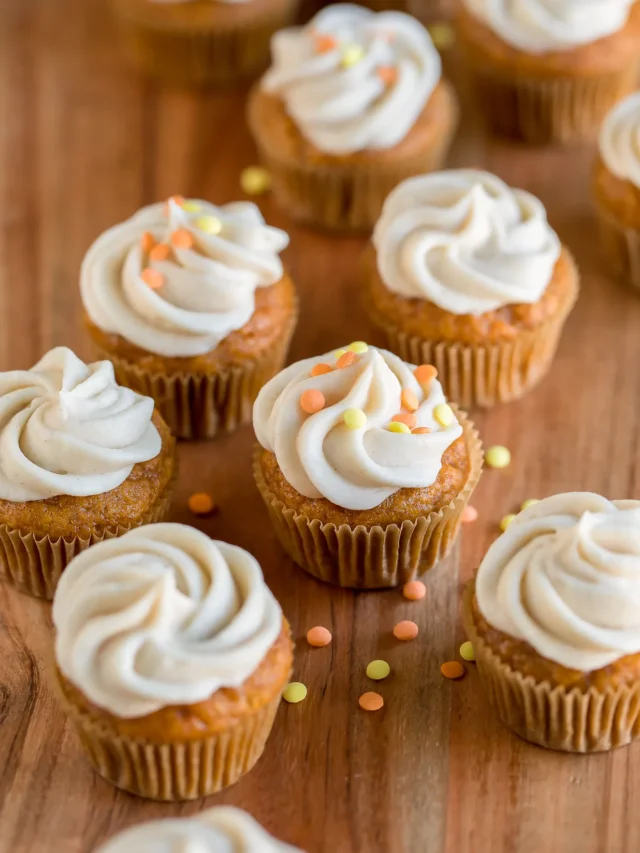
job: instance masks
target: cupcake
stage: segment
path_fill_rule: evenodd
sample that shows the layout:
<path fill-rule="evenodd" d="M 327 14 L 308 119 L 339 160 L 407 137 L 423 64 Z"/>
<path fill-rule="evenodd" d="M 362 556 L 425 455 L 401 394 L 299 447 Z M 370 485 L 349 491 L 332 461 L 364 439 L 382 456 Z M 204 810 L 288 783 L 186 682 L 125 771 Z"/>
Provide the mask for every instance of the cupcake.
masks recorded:
<path fill-rule="evenodd" d="M 106 541 L 76 558 L 63 575 L 54 599 L 56 678 L 62 702 L 97 773 L 116 786 L 146 798 L 168 801 L 188 800 L 206 796 L 234 783 L 254 766 L 262 753 L 292 667 L 293 649 L 289 627 L 275 598 L 267 588 L 258 562 L 244 549 L 212 540 L 192 527 L 175 524 L 158 524 L 137 529 L 116 540 Z"/>
<path fill-rule="evenodd" d="M 164 519 L 169 507 L 176 466 L 175 442 L 163 420 L 154 410 L 153 400 L 117 385 L 112 365 L 107 361 L 86 365 L 67 348 L 53 349 L 31 369 L 0 373 L 0 574 L 23 591 L 38 597 L 50 599 L 65 567 L 77 554 L 99 541 L 115 538 L 140 525 Z"/>
<path fill-rule="evenodd" d="M 262 160 L 270 170 L 275 198 L 293 218 L 323 227 L 345 230 L 371 229 L 387 194 L 404 178 L 441 167 L 458 120 L 457 100 L 451 86 L 441 77 L 441 59 L 426 30 L 416 19 L 401 13 L 375 13 L 352 4 L 339 4 L 322 10 L 307 26 L 287 29 L 273 37 L 273 65 L 250 95 L 248 120 Z"/>
<path fill-rule="evenodd" d="M 640 5 L 633 0 L 556 0 L 552 3 L 535 0 L 507 3 L 490 0 L 463 0 L 457 19 L 458 39 L 480 110 L 494 132 L 536 143 L 569 143 L 595 137 L 601 122 L 609 109 L 621 98 L 635 89 L 637 83 L 640 36 Z"/>
<path fill-rule="evenodd" d="M 364 258 L 364 304 L 375 326 L 385 337 L 388 347 L 407 361 L 434 363 L 448 396 L 464 406 L 489 406 L 521 397 L 545 375 L 553 359 L 564 323 L 578 295 L 578 273 L 571 256 L 548 224 L 543 204 L 527 192 L 512 189 L 497 177 L 482 171 L 468 169 L 445 171 L 408 180 L 389 195 Z"/>
<path fill-rule="evenodd" d="M 424 23 L 440 23 L 444 19 L 450 18 L 454 11 L 457 0 L 365 0 L 361 4 L 376 12 L 391 11 L 403 12 L 411 15 Z"/>
<path fill-rule="evenodd" d="M 252 405 L 261 386 L 283 366 L 297 317 L 297 301 L 292 281 L 284 271 L 278 254 L 288 245 L 288 235 L 266 225 L 257 207 L 251 203 L 238 203 L 217 207 L 205 202 L 172 197 L 167 203 L 150 206 L 101 235 L 89 250 L 82 264 L 81 289 L 88 330 L 100 356 L 113 362 L 120 383 L 152 397 L 174 434 L 181 438 L 211 438 L 220 432 L 229 432 L 250 419 Z"/>
<path fill-rule="evenodd" d="M 296 15 L 298 0 L 111 0 L 128 53 L 143 72 L 164 82 L 192 86 L 225 86 L 255 77 L 268 65 L 270 39 L 274 32 L 292 22 Z"/>
<path fill-rule="evenodd" d="M 377 588 L 397 586 L 430 569 L 449 552 L 458 530 L 461 513 L 478 481 L 483 461 L 479 437 L 464 413 L 448 405 L 432 365 L 411 366 L 389 352 L 357 342 L 343 350 L 290 365 L 263 388 L 254 406 L 254 426 L 259 444 L 253 461 L 256 481 L 282 545 L 294 561 L 318 579 L 349 588 Z"/>
<path fill-rule="evenodd" d="M 607 117 L 600 132 L 599 153 L 594 176 L 594 193 L 603 242 L 610 269 L 625 282 L 640 290 L 640 89 L 618 104 Z"/>
<path fill-rule="evenodd" d="M 96 853 L 192 853 L 278 853 L 301 853 L 303 852 L 272 837 L 246 812 L 232 806 L 218 806 L 202 812 L 192 817 L 167 818 L 142 824 L 121 832 L 98 849 Z"/>

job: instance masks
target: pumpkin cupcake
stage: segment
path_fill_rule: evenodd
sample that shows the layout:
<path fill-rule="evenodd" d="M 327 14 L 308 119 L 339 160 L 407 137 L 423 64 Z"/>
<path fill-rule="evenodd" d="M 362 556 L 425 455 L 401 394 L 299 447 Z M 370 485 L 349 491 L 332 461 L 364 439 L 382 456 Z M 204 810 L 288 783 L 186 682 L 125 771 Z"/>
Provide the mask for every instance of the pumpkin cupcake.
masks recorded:
<path fill-rule="evenodd" d="M 252 404 L 261 386 L 283 366 L 297 317 L 297 300 L 293 283 L 284 271 L 278 254 L 288 245 L 288 236 L 281 230 L 267 226 L 255 204 L 242 202 L 218 207 L 206 202 L 173 197 L 168 203 L 146 207 L 130 219 L 102 234 L 89 250 L 82 264 L 81 287 L 87 327 L 100 356 L 113 361 L 119 382 L 152 397 L 174 434 L 181 438 L 211 438 L 220 432 L 229 432 L 250 419 Z"/>
<path fill-rule="evenodd" d="M 301 361 L 285 369 L 262 389 L 254 408 L 254 425 L 259 444 L 253 461 L 256 480 L 282 545 L 295 562 L 316 578 L 345 587 L 374 588 L 397 586 L 430 569 L 448 553 L 458 530 L 461 513 L 478 481 L 483 461 L 479 436 L 464 414 L 448 405 L 432 365 L 408 365 L 392 354 L 357 341 L 345 350 Z"/>
<path fill-rule="evenodd" d="M 388 197 L 364 260 L 364 303 L 373 323 L 385 336 L 389 348 L 408 361 L 434 363 L 448 396 L 464 406 L 489 406 L 521 397 L 546 374 L 553 359 L 563 325 L 578 294 L 578 273 L 571 256 L 548 224 L 543 204 L 527 192 L 511 189 L 501 179 L 482 171 L 467 169 L 446 171 L 407 180 Z"/>
<path fill-rule="evenodd" d="M 96 771 L 115 786 L 150 799 L 173 801 L 201 798 L 231 785 L 252 768 L 261 755 L 291 671 L 293 650 L 289 627 L 254 558 L 241 548 L 212 540 L 192 527 L 175 524 L 159 524 L 137 529 L 116 540 L 103 543 L 75 559 L 63 576 L 53 602 L 57 680 L 64 706 Z"/>
<path fill-rule="evenodd" d="M 129 55 L 143 72 L 164 82 L 190 86 L 226 86 L 254 77 L 268 65 L 270 37 L 278 30 L 294 20 L 299 0 L 111 0 Z"/>
<path fill-rule="evenodd" d="M 488 551 L 474 580 L 467 586 L 463 608 L 465 627 L 474 647 L 479 674 L 490 702 L 505 724 L 525 739 L 542 746 L 570 752 L 599 752 L 627 744 L 640 735 L 640 501 L 611 501 L 592 493 L 569 493 L 542 500 L 520 513 Z"/>
<path fill-rule="evenodd" d="M 633 0 L 553 0 L 523 0 L 517 3 L 494 2 L 490 0 L 463 0 L 457 19 L 458 39 L 481 112 L 494 132 L 536 143 L 569 143 L 595 137 L 602 120 L 612 106 L 637 86 L 640 43 L 640 5 Z"/>
<path fill-rule="evenodd" d="M 610 267 L 621 279 L 640 291 L 640 91 L 637 91 L 617 105 L 607 117 L 600 132 L 599 153 L 594 176 L 594 193 L 604 246 Z"/>
<path fill-rule="evenodd" d="M 337 4 L 322 11 L 306 26 L 283 30 L 273 38 L 273 65 L 253 91 L 249 99 L 248 120 L 262 159 L 271 172 L 275 198 L 293 218 L 323 227 L 345 230 L 371 229 L 386 195 L 404 178 L 440 167 L 446 155 L 458 118 L 457 100 L 451 87 L 441 76 L 441 59 L 425 28 L 411 16 L 393 12 L 377 14 L 352 4 Z"/>
<path fill-rule="evenodd" d="M 163 519 L 169 507 L 176 467 L 175 442 L 163 420 L 154 410 L 153 401 L 117 385 L 112 365 L 107 361 L 86 365 L 65 347 L 52 350 L 30 370 L 0 372 L 0 574 L 23 591 L 50 600 L 63 569 L 75 555 L 99 541 L 116 537 L 136 526 Z"/>

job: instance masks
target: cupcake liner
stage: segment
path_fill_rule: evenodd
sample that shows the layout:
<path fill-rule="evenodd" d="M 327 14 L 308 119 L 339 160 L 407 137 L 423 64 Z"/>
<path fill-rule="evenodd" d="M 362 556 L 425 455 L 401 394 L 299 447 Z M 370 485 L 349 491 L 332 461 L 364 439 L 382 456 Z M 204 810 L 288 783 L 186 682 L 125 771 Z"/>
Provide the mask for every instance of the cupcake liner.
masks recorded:
<path fill-rule="evenodd" d="M 640 230 L 626 227 L 618 222 L 602 208 L 597 208 L 602 245 L 611 271 L 624 282 L 640 292 Z"/>
<path fill-rule="evenodd" d="M 473 618 L 472 603 L 476 584 L 472 580 L 465 589 L 463 599 L 463 618 L 466 632 L 474 647 L 477 669 L 491 705 L 505 724 L 525 740 L 550 749 L 574 753 L 586 753 L 606 751 L 628 744 L 640 735 L 640 683 L 601 691 L 591 688 L 586 692 L 547 682 L 537 683 L 532 676 L 525 677 L 502 661 L 477 634 Z"/>
<path fill-rule="evenodd" d="M 465 486 L 452 502 L 442 508 L 416 520 L 385 526 L 358 526 L 327 524 L 298 513 L 284 505 L 270 490 L 264 478 L 260 463 L 261 448 L 257 446 L 254 455 L 254 476 L 279 540 L 284 549 L 299 566 L 319 580 L 347 588 L 372 589 L 399 586 L 432 568 L 449 553 L 458 531 L 461 515 L 480 477 L 483 459 L 482 446 L 477 432 L 464 413 L 453 406 L 463 429 L 472 468 Z"/>
<path fill-rule="evenodd" d="M 0 524 L 0 577 L 11 583 L 21 591 L 37 598 L 52 600 L 60 576 L 72 559 L 87 548 L 102 541 L 119 537 L 136 527 L 162 521 L 167 516 L 172 498 L 176 474 L 150 509 L 132 524 L 109 527 L 98 527 L 87 536 L 53 538 L 47 535 L 41 535 Z"/>

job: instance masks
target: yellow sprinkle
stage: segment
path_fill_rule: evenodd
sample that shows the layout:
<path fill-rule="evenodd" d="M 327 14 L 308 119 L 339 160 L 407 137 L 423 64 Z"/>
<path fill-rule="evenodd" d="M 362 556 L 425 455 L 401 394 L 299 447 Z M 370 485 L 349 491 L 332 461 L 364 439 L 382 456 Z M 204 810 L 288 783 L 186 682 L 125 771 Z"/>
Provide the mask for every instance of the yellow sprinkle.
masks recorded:
<path fill-rule="evenodd" d="M 246 168 L 241 172 L 240 179 L 240 183 L 243 190 L 246 194 L 253 195 L 258 195 L 266 193 L 271 187 L 271 176 L 267 169 L 259 166 L 251 166 Z"/>
<path fill-rule="evenodd" d="M 214 235 L 218 235 L 222 230 L 223 225 L 220 219 L 214 216 L 204 216 L 195 220 L 194 225 L 199 229 L 208 234 Z"/>
<path fill-rule="evenodd" d="M 501 520 L 499 524 L 500 530 L 503 532 L 507 530 L 507 529 L 517 516 L 514 514 L 506 514 Z"/>
<path fill-rule="evenodd" d="M 368 351 L 368 344 L 362 341 L 357 341 L 350 344 L 347 348 L 348 350 L 353 352 L 357 354 L 361 354 Z"/>
<path fill-rule="evenodd" d="M 528 499 L 523 502 L 521 506 L 521 511 L 523 511 L 527 509 L 527 508 L 536 504 L 539 502 L 539 499 L 533 498 L 532 499 Z"/>
<path fill-rule="evenodd" d="M 202 210 L 202 205 L 196 202 L 190 201 L 185 201 L 182 205 L 182 209 L 187 212 L 194 213 Z"/>
<path fill-rule="evenodd" d="M 454 423 L 455 417 L 452 408 L 446 403 L 441 403 L 436 406 L 433 413 L 436 421 L 443 427 L 447 427 Z"/>
<path fill-rule="evenodd" d="M 360 62 L 364 58 L 365 52 L 362 46 L 355 44 L 351 44 L 343 50 L 341 62 L 342 62 L 343 67 L 348 68 L 353 66 Z"/>
<path fill-rule="evenodd" d="M 455 41 L 455 31 L 453 27 L 446 22 L 437 22 L 428 27 L 428 31 L 435 46 L 439 50 L 445 50 L 451 47 Z"/>
<path fill-rule="evenodd" d="M 459 651 L 461 657 L 466 661 L 475 661 L 475 652 L 472 644 L 470 641 L 466 641 L 461 644 Z"/>
<path fill-rule="evenodd" d="M 374 660 L 366 666 L 366 676 L 373 680 L 381 680 L 387 677 L 390 673 L 390 666 L 385 660 Z"/>
<path fill-rule="evenodd" d="M 406 433 L 411 434 L 411 429 L 406 424 L 396 421 L 391 421 L 388 427 L 388 430 L 395 433 Z"/>
<path fill-rule="evenodd" d="M 492 446 L 487 449 L 485 455 L 485 462 L 489 467 L 498 469 L 507 467 L 511 461 L 511 454 L 507 447 L 501 446 Z"/>
<path fill-rule="evenodd" d="M 334 352 L 334 356 L 336 360 L 338 359 L 348 351 L 345 349 L 339 349 Z"/>
<path fill-rule="evenodd" d="M 350 408 L 345 411 L 343 416 L 346 426 L 350 429 L 359 429 L 364 427 L 367 422 L 367 416 L 363 410 L 356 408 Z"/>
<path fill-rule="evenodd" d="M 303 683 L 297 682 L 292 682 L 288 684 L 283 693 L 283 699 L 290 704 L 295 704 L 304 700 L 308 693 L 307 688 Z"/>

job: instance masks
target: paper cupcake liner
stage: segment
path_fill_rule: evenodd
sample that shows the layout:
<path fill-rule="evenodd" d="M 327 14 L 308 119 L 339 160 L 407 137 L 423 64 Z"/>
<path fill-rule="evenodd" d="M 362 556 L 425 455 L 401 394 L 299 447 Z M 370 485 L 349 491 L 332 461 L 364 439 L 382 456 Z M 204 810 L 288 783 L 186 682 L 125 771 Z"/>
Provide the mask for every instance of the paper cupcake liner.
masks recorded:
<path fill-rule="evenodd" d="M 102 541 L 122 536 L 130 530 L 143 525 L 163 521 L 170 508 L 176 474 L 155 503 L 146 513 L 130 524 L 110 527 L 98 527 L 87 537 L 53 538 L 47 535 L 38 536 L 31 532 L 0 525 L 0 577 L 16 586 L 20 591 L 38 598 L 52 600 L 60 576 L 72 559 L 87 548 Z"/>
<path fill-rule="evenodd" d="M 574 753 L 586 753 L 606 751 L 628 744 L 640 735 L 640 683 L 602 691 L 591 688 L 586 692 L 547 682 L 537 683 L 532 676 L 524 677 L 499 658 L 477 633 L 473 617 L 472 604 L 476 584 L 472 580 L 465 588 L 463 599 L 463 619 L 466 632 L 474 647 L 477 668 L 490 704 L 504 723 L 523 739 L 547 748 Z"/>
<path fill-rule="evenodd" d="M 482 446 L 477 432 L 464 413 L 452 405 L 463 428 L 471 465 L 467 483 L 455 499 L 445 507 L 416 520 L 385 526 L 358 526 L 327 524 L 298 513 L 284 505 L 270 490 L 263 476 L 260 460 L 262 448 L 257 446 L 254 455 L 254 476 L 282 547 L 299 566 L 319 580 L 346 588 L 375 589 L 401 585 L 432 568 L 447 555 L 454 542 L 460 523 L 461 514 L 478 482 L 481 473 L 483 460 Z"/>
<path fill-rule="evenodd" d="M 598 216 L 602 245 L 611 270 L 622 281 L 640 292 L 640 229 L 627 228 L 618 222 L 602 208 L 598 207 Z"/>

